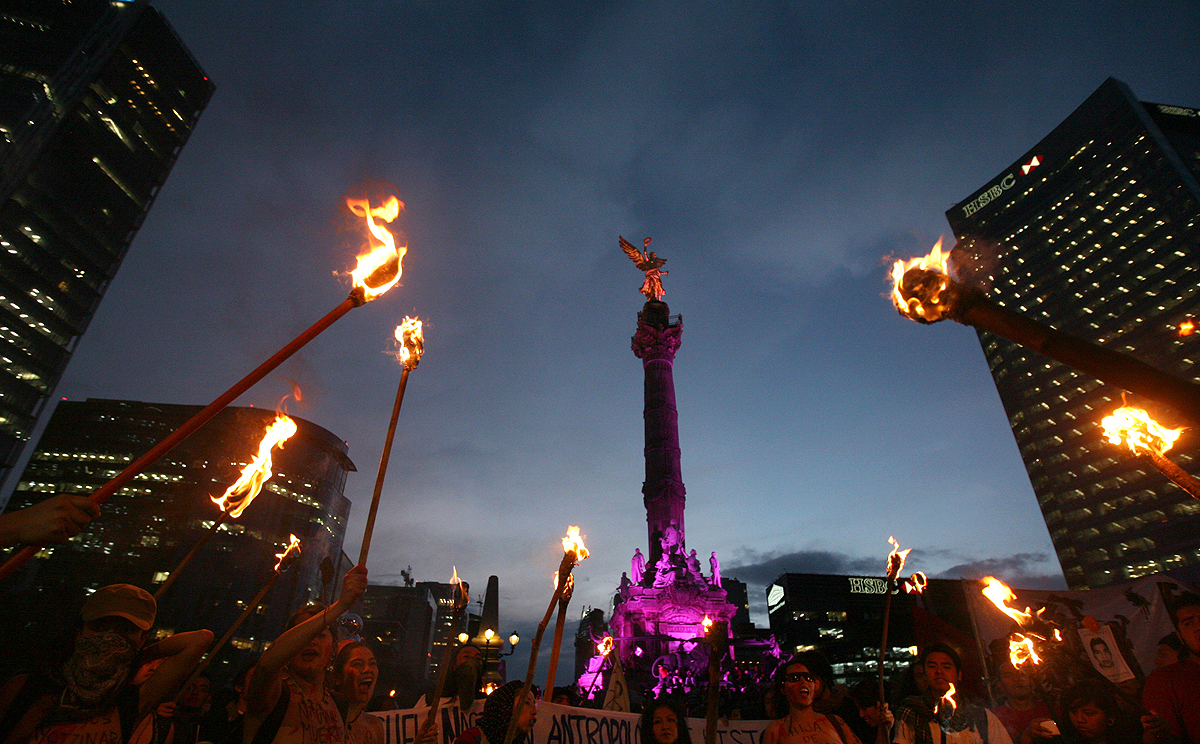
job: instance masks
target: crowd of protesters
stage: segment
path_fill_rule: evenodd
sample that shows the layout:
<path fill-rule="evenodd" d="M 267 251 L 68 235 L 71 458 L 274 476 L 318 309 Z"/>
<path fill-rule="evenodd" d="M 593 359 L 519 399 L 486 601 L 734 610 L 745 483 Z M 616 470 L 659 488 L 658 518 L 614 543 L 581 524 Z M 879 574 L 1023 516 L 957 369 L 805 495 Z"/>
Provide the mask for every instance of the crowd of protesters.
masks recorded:
<path fill-rule="evenodd" d="M 348 571 L 333 604 L 304 606 L 293 615 L 283 632 L 229 688 L 214 691 L 208 678 L 197 672 L 214 636 L 208 629 L 178 633 L 150 643 L 157 609 L 154 598 L 143 589 L 123 584 L 105 587 L 88 596 L 69 638 L 42 659 L 41 667 L 13 676 L 0 687 L 0 744 L 383 744 L 385 738 L 374 691 L 380 670 L 372 650 L 362 642 L 336 639 L 336 621 L 362 597 L 368 583 L 365 567 Z M 881 698 L 879 687 L 868 679 L 849 689 L 836 684 L 831 664 L 816 650 L 784 658 L 769 673 L 769 685 L 751 675 L 735 674 L 723 692 L 722 716 L 773 719 L 761 736 L 765 744 L 1200 744 L 1200 596 L 1187 592 L 1169 608 L 1177 631 L 1159 641 L 1158 667 L 1137 690 L 1114 686 L 1099 674 L 1081 673 L 1047 686 L 1027 669 L 1002 660 L 992 674 L 997 701 L 988 709 L 966 698 L 961 656 L 950 644 L 931 644 Z M 462 731 L 453 744 L 504 744 L 512 728 L 515 744 L 524 744 L 536 723 L 539 692 L 536 688 L 522 696 L 523 683 L 511 682 L 492 690 L 474 727 Z M 646 690 L 640 701 L 642 744 L 691 744 L 687 714 L 703 717 L 705 686 L 697 685 L 685 693 L 666 687 Z M 85 503 L 59 497 L 3 521 L 0 537 L 4 542 L 63 540 L 80 531 L 95 514 Z M 456 654 L 444 689 L 448 699 L 467 711 L 482 693 L 479 649 L 465 644 Z M 443 744 L 445 740 L 432 720 L 410 744 Z M 552 703 L 577 705 L 579 690 L 568 687 L 551 690 Z"/>

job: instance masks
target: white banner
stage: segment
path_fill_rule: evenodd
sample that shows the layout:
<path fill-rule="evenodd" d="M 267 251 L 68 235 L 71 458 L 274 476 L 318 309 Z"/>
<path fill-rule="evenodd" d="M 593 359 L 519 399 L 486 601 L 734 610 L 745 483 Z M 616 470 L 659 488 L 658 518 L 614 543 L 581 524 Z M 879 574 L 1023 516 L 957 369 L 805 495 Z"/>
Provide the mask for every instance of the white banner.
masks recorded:
<path fill-rule="evenodd" d="M 532 733 L 532 744 L 641 744 L 639 722 L 640 714 L 615 712 L 581 708 L 539 702 L 536 723 Z M 423 707 L 408 710 L 373 713 L 384 721 L 385 744 L 412 744 L 429 709 Z M 441 707 L 438 714 L 439 744 L 452 744 L 462 731 L 474 725 L 482 711 L 482 701 L 477 701 L 465 717 L 456 704 Z M 718 720 L 716 744 L 760 744 L 762 733 L 770 721 Z M 693 742 L 704 742 L 705 719 L 689 718 L 687 724 Z"/>

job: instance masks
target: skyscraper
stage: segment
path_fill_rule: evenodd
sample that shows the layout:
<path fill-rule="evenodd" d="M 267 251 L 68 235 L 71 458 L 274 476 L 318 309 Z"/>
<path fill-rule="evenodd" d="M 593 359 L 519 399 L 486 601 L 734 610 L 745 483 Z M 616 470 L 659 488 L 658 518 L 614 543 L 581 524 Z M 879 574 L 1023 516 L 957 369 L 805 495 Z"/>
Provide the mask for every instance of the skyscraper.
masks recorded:
<path fill-rule="evenodd" d="M 229 407 L 220 413 L 106 502 L 101 516 L 68 543 L 45 548 L 0 587 L 0 598 L 10 610 L 1 621 L 5 639 L 45 639 L 49 623 L 76 618 L 72 609 L 90 592 L 110 583 L 130 583 L 154 592 L 221 513 L 210 497 L 220 497 L 254 455 L 275 412 L 255 408 Z M 169 632 L 207 628 L 223 634 L 273 572 L 276 556 L 294 533 L 302 542 L 302 557 L 278 580 L 256 613 L 245 622 L 211 670 L 215 675 L 230 672 L 277 636 L 289 614 L 306 601 L 335 598 L 340 575 L 324 588 L 319 567 L 325 557 L 338 564 L 350 504 L 342 493 L 348 471 L 354 470 L 345 443 L 323 428 L 293 416 L 298 432 L 273 452 L 273 476 L 241 516 L 227 520 L 159 601 L 158 627 Z M 90 494 L 201 409 L 197 406 L 92 399 L 58 404 L 7 508 L 18 510 L 56 493 Z M 53 617 L 47 617 L 46 607 L 57 608 Z"/>
<path fill-rule="evenodd" d="M 154 199 L 213 92 L 213 86 L 163 17 L 144 2 L 0 0 L 0 481 L 5 478 L 18 459 L 44 405 L 64 371 L 74 346 L 88 325 Z"/>
<path fill-rule="evenodd" d="M 1192 108 L 1139 102 L 1126 85 L 1110 78 L 1058 127 L 988 183 L 946 213 L 959 244 L 952 259 L 961 279 L 984 286 L 991 300 L 1060 331 L 1130 355 L 1182 378 L 1200 381 L 1200 335 L 1180 336 L 1179 327 L 1196 310 L 1200 292 L 1200 184 L 1200 112 Z M 1121 391 L 985 331 L 979 337 L 1068 584 L 1073 588 L 1095 587 L 1164 570 L 1200 566 L 1200 505 L 1148 465 L 1104 440 L 1099 421 L 1122 403 Z M 1169 456 L 1185 469 L 1194 472 L 1200 458 L 1196 435 L 1185 435 Z M 1130 397 L 1130 404 L 1145 408 L 1162 424 L 1187 425 L 1166 407 Z"/>

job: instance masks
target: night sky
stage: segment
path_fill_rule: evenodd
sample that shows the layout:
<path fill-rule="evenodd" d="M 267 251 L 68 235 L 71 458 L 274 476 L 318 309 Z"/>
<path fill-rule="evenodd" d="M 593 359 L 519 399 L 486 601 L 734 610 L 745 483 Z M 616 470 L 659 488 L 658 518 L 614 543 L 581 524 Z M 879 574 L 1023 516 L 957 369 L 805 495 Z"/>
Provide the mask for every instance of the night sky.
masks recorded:
<path fill-rule="evenodd" d="M 501 578 L 501 630 L 529 638 L 549 599 L 566 525 L 580 524 L 593 555 L 579 567 L 571 620 L 588 604 L 606 609 L 636 546 L 646 550 L 641 367 L 631 351 L 642 275 L 617 247 L 618 234 L 667 258 L 666 300 L 686 326 L 675 365 L 689 549 L 719 554 L 723 575 L 749 582 L 756 622 L 766 624 L 764 585 L 785 571 L 883 573 L 889 534 L 914 550 L 907 567 L 947 578 L 996 573 L 1025 588 L 1065 586 L 1044 524 L 974 332 L 953 322 L 924 328 L 898 316 L 886 296 L 887 257 L 922 255 L 948 229 L 944 213 L 1030 149 L 1111 75 L 1145 101 L 1200 106 L 1200 7 L 1195 2 L 983 3 L 830 2 L 256 2 L 155 2 L 218 87 L 76 353 L 57 395 L 204 405 L 340 302 L 362 235 L 342 210 L 343 195 L 366 182 L 390 181 L 408 207 L 395 224 L 409 245 L 401 286 L 347 316 L 237 403 L 272 408 L 297 380 L 306 397 L 291 411 L 343 437 L 358 468 L 346 485 L 353 506 L 344 550 L 356 557 L 400 368 L 389 355 L 392 330 L 406 313 L 426 319 L 426 356 L 411 376 L 369 562 L 371 581 L 396 584 L 409 564 L 418 580 L 448 580 L 452 564 L 481 593 L 490 573 Z"/>

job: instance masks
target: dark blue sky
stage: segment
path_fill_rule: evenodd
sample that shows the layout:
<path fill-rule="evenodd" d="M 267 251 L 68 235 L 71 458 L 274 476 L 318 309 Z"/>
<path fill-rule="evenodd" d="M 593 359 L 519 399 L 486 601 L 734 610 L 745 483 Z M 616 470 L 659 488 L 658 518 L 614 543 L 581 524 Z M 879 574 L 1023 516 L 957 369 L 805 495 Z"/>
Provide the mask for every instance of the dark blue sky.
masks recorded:
<path fill-rule="evenodd" d="M 886 297 L 886 258 L 922 254 L 948 229 L 943 213 L 1021 156 L 1111 75 L 1144 100 L 1200 106 L 1200 10 L 1194 2 L 1001 3 L 761 2 L 622 3 L 156 1 L 218 88 L 76 354 L 59 394 L 205 404 L 343 299 L 357 236 L 341 222 L 341 196 L 365 179 L 390 181 L 408 205 L 398 224 L 410 244 L 402 286 L 350 315 L 238 402 L 272 407 L 297 379 L 307 396 L 297 413 L 345 438 L 359 470 L 346 485 L 354 506 L 345 549 L 355 556 L 399 372 L 387 352 L 392 330 L 406 313 L 426 318 L 426 356 L 411 380 L 369 563 L 372 579 L 396 582 L 407 564 L 421 580 L 446 580 L 452 565 L 480 591 L 492 572 L 502 581 L 501 626 L 529 636 L 545 607 L 567 524 L 580 524 L 594 555 L 579 568 L 574 610 L 607 604 L 635 546 L 644 548 L 641 365 L 628 348 L 641 304 L 640 275 L 616 245 L 618 233 L 636 243 L 648 235 L 667 263 L 666 300 L 686 325 L 675 367 L 690 548 L 720 555 L 724 574 L 750 582 L 752 600 L 761 607 L 765 583 L 788 569 L 882 573 L 889 534 L 914 551 L 909 567 L 954 577 L 994 572 L 1028 586 L 1062 582 L 1045 527 L 973 331 L 951 323 L 922 328 L 897 316 Z"/>

